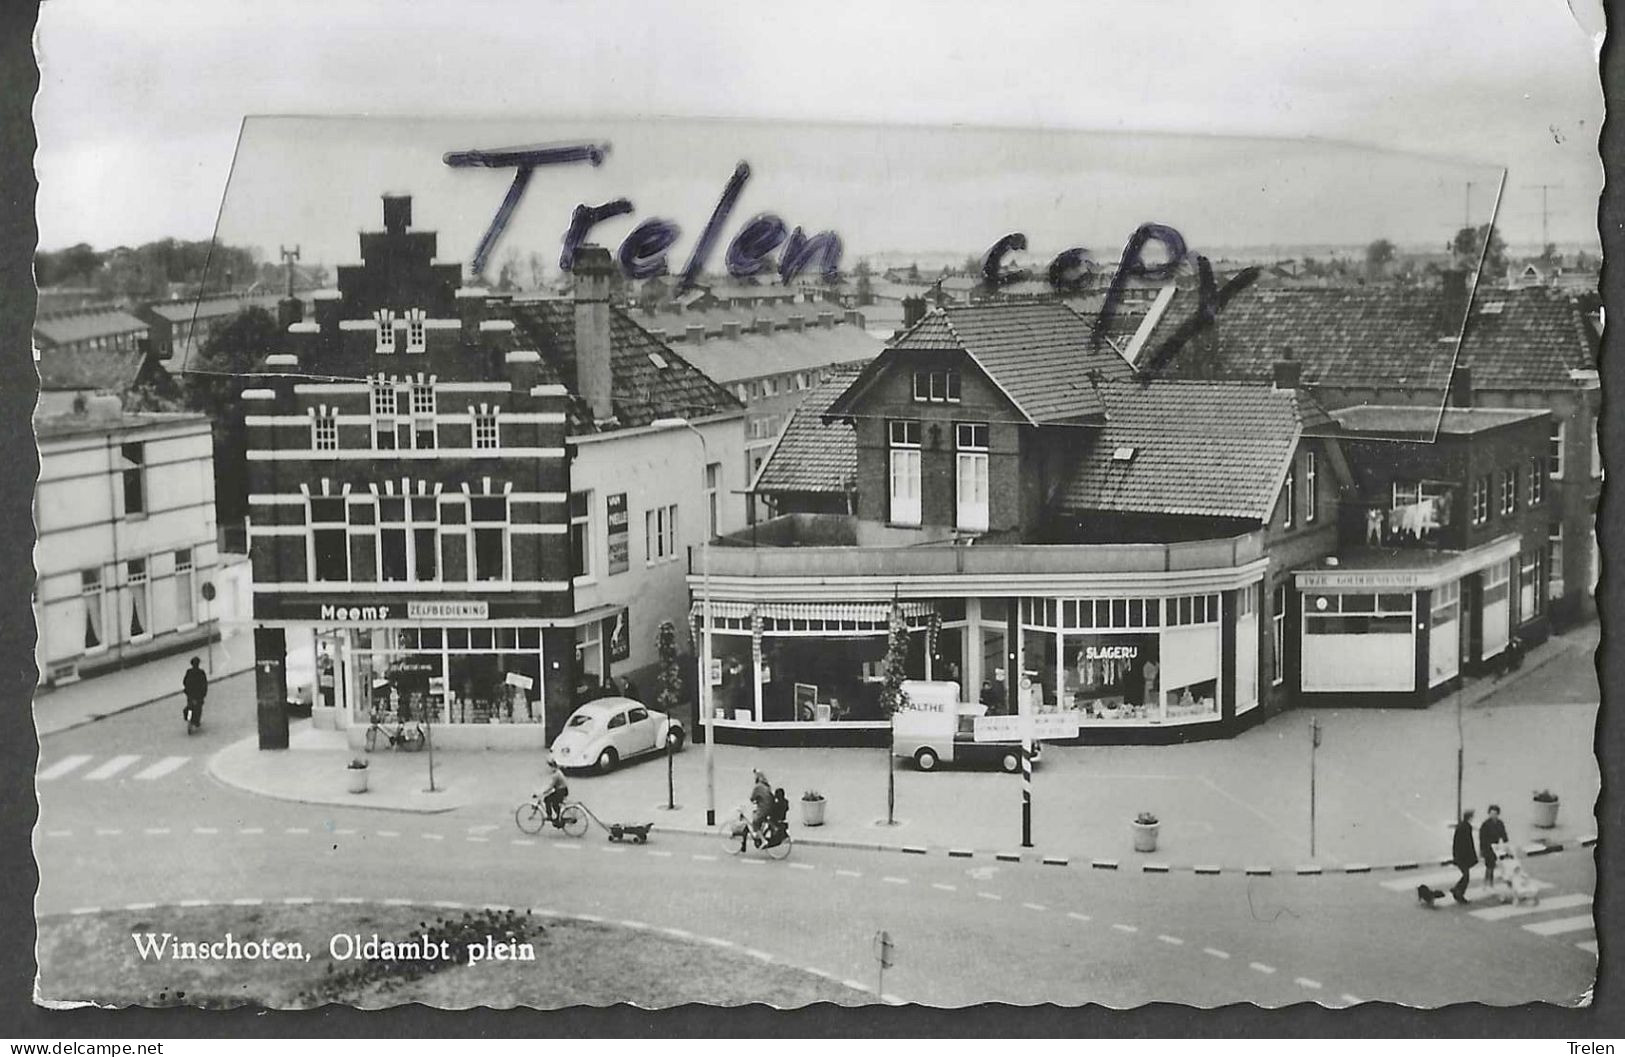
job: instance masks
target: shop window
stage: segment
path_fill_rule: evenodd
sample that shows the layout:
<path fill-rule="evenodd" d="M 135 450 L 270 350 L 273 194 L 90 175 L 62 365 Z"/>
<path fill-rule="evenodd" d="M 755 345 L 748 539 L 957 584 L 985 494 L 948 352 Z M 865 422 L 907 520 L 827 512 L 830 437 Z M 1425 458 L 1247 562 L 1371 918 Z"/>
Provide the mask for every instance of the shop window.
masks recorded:
<path fill-rule="evenodd" d="M 125 516 L 147 513 L 145 479 L 145 455 L 143 442 L 121 444 L 121 476 Z"/>
<path fill-rule="evenodd" d="M 1566 422 L 1553 422 L 1550 427 L 1547 461 L 1548 474 L 1551 479 L 1562 479 L 1564 475 L 1565 459 Z"/>
<path fill-rule="evenodd" d="M 338 449 L 338 430 L 336 412 L 321 412 L 314 418 L 313 433 L 313 448 L 318 451 L 333 451 Z"/>
<path fill-rule="evenodd" d="M 329 582 L 349 581 L 348 531 L 346 517 L 346 503 L 343 498 L 325 497 L 312 497 L 309 502 L 314 580 Z"/>
<path fill-rule="evenodd" d="M 1484 475 L 1474 479 L 1471 496 L 1471 523 L 1475 526 L 1480 526 L 1488 522 L 1490 509 L 1490 475 Z"/>
<path fill-rule="evenodd" d="M 1430 625 L 1435 628 L 1454 622 L 1459 618 L 1459 604 L 1460 588 L 1459 581 L 1453 581 L 1436 587 L 1433 593 L 1430 616 Z"/>
<path fill-rule="evenodd" d="M 1414 597 L 1407 593 L 1361 594 L 1360 593 L 1316 595 L 1306 609 L 1304 628 L 1306 635 L 1406 634 L 1410 632 Z"/>
<path fill-rule="evenodd" d="M 900 525 L 919 525 L 921 521 L 921 479 L 920 422 L 916 420 L 893 420 L 888 423 L 890 456 L 889 477 L 890 521 Z"/>
<path fill-rule="evenodd" d="M 152 633 L 150 617 L 150 589 L 147 561 L 143 559 L 134 559 L 126 562 L 126 594 L 128 601 L 126 628 L 129 640 L 133 642 L 149 637 Z"/>
<path fill-rule="evenodd" d="M 1528 504 L 1531 508 L 1539 506 L 1544 502 L 1544 482 L 1546 478 L 1540 458 L 1531 458 L 1528 473 Z"/>
<path fill-rule="evenodd" d="M 1220 617 L 1220 596 L 1216 594 L 1202 594 L 1167 599 L 1168 608 L 1167 621 L 1168 627 L 1217 623 Z"/>
<path fill-rule="evenodd" d="M 569 499 L 570 537 L 573 577 L 588 577 L 593 576 L 591 527 L 592 491 L 572 492 Z"/>
<path fill-rule="evenodd" d="M 376 327 L 376 336 L 375 353 L 380 354 L 392 354 L 397 350 L 393 311 L 388 309 L 381 309 L 373 313 Z"/>
<path fill-rule="evenodd" d="M 105 648 L 106 640 L 104 627 L 105 613 L 105 597 L 101 570 L 99 568 L 81 571 L 81 592 L 85 613 L 85 620 L 83 644 L 86 652 L 93 652 Z"/>
<path fill-rule="evenodd" d="M 1313 523 L 1318 518 L 1317 459 L 1315 451 L 1305 452 L 1304 460 L 1305 478 L 1305 511 L 1304 520 L 1305 524 Z"/>
<path fill-rule="evenodd" d="M 174 608 L 178 627 L 188 627 L 196 622 L 195 609 L 196 588 L 192 549 L 188 548 L 174 551 Z"/>
<path fill-rule="evenodd" d="M 503 580 L 508 578 L 508 507 L 506 497 L 472 497 L 469 502 L 472 529 L 475 581 Z"/>

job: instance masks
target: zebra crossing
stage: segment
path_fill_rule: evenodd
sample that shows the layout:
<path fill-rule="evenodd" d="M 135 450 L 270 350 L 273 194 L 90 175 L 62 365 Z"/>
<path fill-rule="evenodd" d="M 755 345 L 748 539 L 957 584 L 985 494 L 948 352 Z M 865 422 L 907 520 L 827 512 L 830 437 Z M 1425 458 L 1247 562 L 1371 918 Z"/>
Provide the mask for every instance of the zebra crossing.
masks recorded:
<path fill-rule="evenodd" d="M 1470 917 L 1489 923 L 1508 922 L 1534 935 L 1573 943 L 1578 948 L 1596 956 L 1598 951 L 1592 907 L 1593 898 L 1590 894 L 1568 893 L 1549 896 L 1543 894 L 1555 886 L 1549 882 L 1531 878 L 1532 887 L 1540 894 L 1538 903 L 1500 903 L 1463 910 Z M 1380 882 L 1382 888 L 1395 892 L 1413 892 L 1421 884 L 1448 891 L 1460 878 L 1459 871 L 1453 868 L 1423 873 L 1407 872 Z M 1469 897 L 1482 904 L 1486 899 L 1476 869 L 1473 886 L 1469 888 Z M 1447 900 L 1438 905 L 1443 909 L 1452 906 Z"/>
<path fill-rule="evenodd" d="M 157 780 L 180 770 L 192 762 L 193 757 L 186 755 L 167 755 L 154 759 L 136 754 L 119 754 L 103 759 L 87 754 L 72 754 L 42 765 L 36 776 L 38 782 L 49 782 L 73 779 L 94 782 L 106 782 L 116 779 Z"/>

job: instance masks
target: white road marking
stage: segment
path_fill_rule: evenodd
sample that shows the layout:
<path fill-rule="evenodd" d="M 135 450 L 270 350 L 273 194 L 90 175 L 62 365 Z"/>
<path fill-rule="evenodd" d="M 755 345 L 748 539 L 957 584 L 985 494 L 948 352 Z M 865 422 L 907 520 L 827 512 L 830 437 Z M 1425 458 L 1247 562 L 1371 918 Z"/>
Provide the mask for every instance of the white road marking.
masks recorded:
<path fill-rule="evenodd" d="M 338 828 L 333 831 L 335 835 L 355 835 L 358 831 L 353 828 Z"/>
<path fill-rule="evenodd" d="M 306 827 L 289 827 L 284 829 L 284 833 L 290 835 L 301 835 L 310 833 L 310 829 Z"/>
<path fill-rule="evenodd" d="M 387 838 L 396 838 L 400 836 L 399 831 L 385 830 L 380 830 L 375 832 L 377 836 Z"/>
<path fill-rule="evenodd" d="M 238 898 L 231 901 L 233 906 L 257 906 L 262 905 L 262 900 L 255 898 Z"/>
<path fill-rule="evenodd" d="M 479 836 L 470 836 L 464 839 L 468 842 L 472 842 L 489 843 L 490 838 Z"/>
<path fill-rule="evenodd" d="M 211 905 L 209 900 L 198 899 L 180 900 L 178 905 L 182 907 L 201 907 Z"/>
<path fill-rule="evenodd" d="M 1213 957 L 1223 960 L 1228 960 L 1230 956 L 1229 952 L 1209 947 L 1203 949 L 1205 953 Z"/>
<path fill-rule="evenodd" d="M 596 915 L 586 914 L 578 914 L 573 916 L 579 920 L 591 923 L 603 923 L 605 919 Z"/>
<path fill-rule="evenodd" d="M 661 930 L 669 935 L 679 938 L 688 939 L 693 938 L 693 934 L 685 930 L 671 927 L 668 927 Z"/>
<path fill-rule="evenodd" d="M 1272 974 L 1276 972 L 1276 968 L 1257 962 L 1253 962 L 1248 966 L 1254 970 L 1266 974 Z"/>
<path fill-rule="evenodd" d="M 259 835 L 264 834 L 265 830 L 261 827 L 249 827 L 239 829 L 239 835 Z"/>
<path fill-rule="evenodd" d="M 554 844 L 549 846 L 562 850 L 581 850 L 581 846 L 578 844 L 569 843 L 571 844 Z"/>
<path fill-rule="evenodd" d="M 37 781 L 46 781 L 58 779 L 93 759 L 91 755 L 76 754 L 62 758 L 43 770 L 39 771 L 36 777 Z"/>
<path fill-rule="evenodd" d="M 717 861 L 717 856 L 709 854 L 693 853 L 690 858 L 697 861 Z"/>
<path fill-rule="evenodd" d="M 1544 911 L 1570 909 L 1581 906 L 1588 906 L 1592 904 L 1592 897 L 1584 894 L 1571 894 L 1557 897 L 1531 905 L 1509 904 L 1470 912 L 1470 916 L 1483 920 L 1494 921 L 1513 917 L 1539 913 Z"/>
<path fill-rule="evenodd" d="M 130 755 L 126 754 L 116 756 L 84 776 L 84 780 L 91 781 L 107 780 L 141 759 L 139 755 Z"/>
<path fill-rule="evenodd" d="M 200 835 L 214 835 L 219 833 L 218 828 L 212 827 L 194 827 L 193 833 Z"/>
<path fill-rule="evenodd" d="M 910 883 L 908 879 L 892 876 L 885 876 L 881 879 L 884 883 L 888 883 L 902 885 L 906 885 Z"/>
<path fill-rule="evenodd" d="M 1119 923 L 1114 923 L 1111 928 L 1127 933 L 1135 933 L 1139 931 L 1137 926 Z"/>
<path fill-rule="evenodd" d="M 400 898 L 389 898 L 382 901 L 384 905 L 391 906 L 406 906 L 411 905 L 411 900 Z"/>
<path fill-rule="evenodd" d="M 748 948 L 742 948 L 742 953 L 761 961 L 770 963 L 774 960 L 772 956 L 759 950 Z"/>
<path fill-rule="evenodd" d="M 185 765 L 192 758 L 188 756 L 169 756 L 133 775 L 138 780 L 154 780 L 172 772 Z"/>
<path fill-rule="evenodd" d="M 53 830 L 45 832 L 47 837 L 72 837 L 72 831 L 68 830 Z M 149 833 L 154 832 L 149 829 Z"/>
<path fill-rule="evenodd" d="M 531 839 L 521 838 L 515 838 L 510 841 L 511 844 L 519 846 L 534 846 L 537 842 Z M 432 835 L 433 839 L 441 839 L 440 835 Z M 425 833 L 426 838 L 432 836 Z"/>
<path fill-rule="evenodd" d="M 148 828 L 143 831 L 148 835 L 170 835 L 171 829 L 167 827 L 161 827 L 159 828 Z"/>
<path fill-rule="evenodd" d="M 465 904 L 453 901 L 434 901 L 431 905 L 438 908 L 458 910 L 465 908 Z"/>
<path fill-rule="evenodd" d="M 155 909 L 157 905 L 155 902 L 137 902 L 127 904 L 125 909 L 133 911 Z"/>
<path fill-rule="evenodd" d="M 333 900 L 336 904 L 355 905 L 363 903 L 363 899 L 359 897 L 337 897 Z"/>
<path fill-rule="evenodd" d="M 1047 907 L 1045 905 L 1029 902 L 1025 902 L 1021 905 L 1026 909 L 1037 911 L 1047 911 Z"/>
<path fill-rule="evenodd" d="M 485 824 L 468 827 L 467 833 L 472 834 L 483 834 L 488 833 L 498 828 L 497 824 Z"/>
<path fill-rule="evenodd" d="M 673 852 L 667 850 L 650 849 L 646 849 L 646 854 L 656 857 L 673 857 Z M 791 864 L 794 865 L 804 866 L 804 864 Z"/>
<path fill-rule="evenodd" d="M 622 919 L 619 923 L 622 927 L 640 930 L 650 928 L 647 924 L 639 921 Z"/>
<path fill-rule="evenodd" d="M 789 867 L 793 869 L 808 870 L 812 870 L 816 868 L 811 864 L 797 862 L 789 863 Z"/>
<path fill-rule="evenodd" d="M 1092 920 L 1091 916 L 1076 912 L 1068 912 L 1067 916 L 1072 919 L 1086 923 Z"/>
<path fill-rule="evenodd" d="M 939 882 L 935 882 L 930 886 L 939 890 L 952 892 L 957 891 L 957 887 L 955 885 Z"/>
<path fill-rule="evenodd" d="M 1538 935 L 1549 936 L 1594 928 L 1594 919 L 1592 915 L 1586 914 L 1556 920 L 1524 925 L 1524 929 Z"/>
<path fill-rule="evenodd" d="M 1576 944 L 1577 947 L 1594 955 L 1598 955 L 1598 941 L 1594 940 L 1580 942 Z"/>
<path fill-rule="evenodd" d="M 845 869 L 837 869 L 835 872 L 837 876 L 853 877 L 854 878 L 862 876 L 861 872 Z"/>
<path fill-rule="evenodd" d="M 420 838 L 425 840 L 442 841 L 444 840 L 444 835 L 437 833 L 420 833 Z"/>
<path fill-rule="evenodd" d="M 741 858 L 738 860 L 741 864 L 748 865 L 765 865 L 767 860 L 752 858 Z"/>
<path fill-rule="evenodd" d="M 70 914 L 79 916 L 99 913 L 101 908 L 97 907 L 82 907 L 70 909 Z"/>
<path fill-rule="evenodd" d="M 1159 934 L 1157 938 L 1162 942 L 1170 945 L 1179 946 L 1183 945 L 1184 941 L 1180 938 L 1164 934 Z"/>
<path fill-rule="evenodd" d="M 101 828 L 97 828 L 94 832 L 96 836 L 116 836 L 122 834 L 122 829 L 116 828 L 107 829 Z"/>
<path fill-rule="evenodd" d="M 314 898 L 310 897 L 286 897 L 282 902 L 287 905 L 309 905 L 315 902 Z"/>
<path fill-rule="evenodd" d="M 615 845 L 607 845 L 600 848 L 599 850 L 605 853 L 623 853 L 627 850 L 624 847 Z"/>
<path fill-rule="evenodd" d="M 702 941 L 708 944 L 722 948 L 732 948 L 736 945 L 731 941 L 724 939 L 712 937 L 701 937 Z"/>
<path fill-rule="evenodd" d="M 1295 983 L 1305 988 L 1318 990 L 1324 987 L 1320 982 L 1307 978 L 1300 977 L 1295 979 Z"/>
<path fill-rule="evenodd" d="M 1003 896 L 995 893 L 979 891 L 976 893 L 978 897 L 994 901 L 1002 901 Z"/>

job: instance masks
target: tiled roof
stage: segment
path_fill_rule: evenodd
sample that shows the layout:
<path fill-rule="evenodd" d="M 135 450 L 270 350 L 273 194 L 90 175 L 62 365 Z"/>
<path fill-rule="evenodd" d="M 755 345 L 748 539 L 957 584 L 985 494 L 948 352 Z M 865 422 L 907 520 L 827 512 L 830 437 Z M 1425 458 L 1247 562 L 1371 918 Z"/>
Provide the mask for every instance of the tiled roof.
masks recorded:
<path fill-rule="evenodd" d="M 1217 354 L 1210 376 L 1224 378 L 1269 378 L 1273 365 L 1288 349 L 1301 366 L 1305 384 L 1363 387 L 1443 389 L 1448 378 L 1459 320 L 1445 321 L 1441 288 L 1367 288 L 1308 290 L 1261 289 L 1255 286 L 1236 294 L 1216 316 Z M 1481 286 L 1476 296 L 1460 361 L 1472 369 L 1472 385 L 1478 389 L 1550 389 L 1570 386 L 1570 370 L 1597 368 L 1596 343 L 1580 307 L 1567 295 L 1547 288 L 1506 289 Z M 1182 290 L 1163 316 L 1143 355 L 1152 354 L 1194 317 L 1195 293 Z M 1200 339 L 1193 339 L 1169 362 L 1169 377 L 1190 377 L 1201 371 L 1197 355 Z"/>
<path fill-rule="evenodd" d="M 101 337 L 115 336 L 135 332 L 145 333 L 149 325 L 130 313 L 117 309 L 103 309 L 93 311 L 64 313 L 37 317 L 33 327 L 34 334 L 50 345 L 65 345 Z"/>
<path fill-rule="evenodd" d="M 220 297 L 205 299 L 189 298 L 151 303 L 147 308 L 150 313 L 172 323 L 182 323 L 233 315 L 247 308 L 256 307 L 275 313 L 280 295 L 264 294 L 241 297 Z"/>
<path fill-rule="evenodd" d="M 1472 434 L 1545 416 L 1547 412 L 1536 410 L 1489 408 L 1446 408 L 1441 419 L 1438 407 L 1376 405 L 1354 405 L 1331 413 L 1345 431 L 1359 433 L 1431 435 L 1436 428 L 1440 434 L 1459 435 Z"/>
<path fill-rule="evenodd" d="M 117 349 L 53 348 L 42 350 L 37 365 L 40 374 L 42 390 L 90 390 L 120 392 L 127 391 L 136 383 L 148 354 L 138 349 Z"/>
<path fill-rule="evenodd" d="M 745 379 L 842 364 L 867 363 L 882 352 L 883 343 L 862 328 L 842 324 L 826 328 L 817 326 L 805 328 L 801 331 L 777 330 L 770 334 L 750 332 L 733 339 L 708 338 L 698 343 L 685 341 L 672 344 L 688 361 L 716 381 L 725 384 Z"/>
<path fill-rule="evenodd" d="M 834 369 L 822 383 L 810 390 L 790 418 L 753 485 L 758 492 L 843 493 L 853 486 L 857 470 L 856 441 L 852 426 L 844 421 L 823 423 L 823 416 L 833 401 L 847 389 L 858 375 L 860 368 L 850 365 Z"/>
<path fill-rule="evenodd" d="M 897 351 L 957 349 L 967 354 L 1033 423 L 1066 421 L 1100 413 L 1103 407 L 1087 376 L 1096 370 L 1103 380 L 1128 379 L 1133 370 L 1108 342 L 1093 349 L 1090 337 L 1093 320 L 1059 301 L 995 302 L 942 308 L 932 312 L 892 344 Z"/>
<path fill-rule="evenodd" d="M 742 409 L 742 405 L 734 396 L 637 323 L 621 309 L 611 307 L 611 347 L 612 403 L 621 427 L 645 426 L 657 418 L 672 416 L 697 417 Z M 575 378 L 575 347 L 574 302 L 568 299 L 515 300 L 508 309 L 522 337 L 519 347 L 533 347 L 541 355 L 548 380 L 569 383 Z M 578 395 L 572 402 L 572 430 L 587 432 L 596 429 L 592 415 Z M 660 358 L 667 366 L 660 367 L 651 356 Z"/>
<path fill-rule="evenodd" d="M 1240 383 L 1155 381 L 1104 384 L 1099 388 L 1106 407 L 1106 423 L 1081 452 L 1076 470 L 1057 500 L 1060 509 L 1077 513 L 1092 511 L 1232 517 L 1263 521 L 1271 515 L 1288 463 L 1303 430 L 1324 428 L 1332 419 L 1303 391 Z"/>

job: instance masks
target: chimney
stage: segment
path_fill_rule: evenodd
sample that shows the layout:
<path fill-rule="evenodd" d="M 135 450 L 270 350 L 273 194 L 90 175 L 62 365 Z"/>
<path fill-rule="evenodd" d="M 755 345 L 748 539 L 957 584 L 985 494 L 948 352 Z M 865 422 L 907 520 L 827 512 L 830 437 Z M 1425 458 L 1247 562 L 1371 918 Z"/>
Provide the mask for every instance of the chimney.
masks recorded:
<path fill-rule="evenodd" d="M 739 338 L 741 330 L 741 325 L 739 321 L 730 320 L 723 323 L 722 327 L 724 339 L 735 340 Z"/>
<path fill-rule="evenodd" d="M 579 248 L 574 265 L 575 347 L 575 387 L 578 395 L 589 405 L 596 420 L 603 421 L 613 417 L 609 288 L 613 265 L 609 251 L 601 246 L 589 244 Z"/>
<path fill-rule="evenodd" d="M 905 297 L 902 302 L 904 314 L 903 319 L 903 325 L 905 329 L 914 326 L 926 315 L 926 303 L 923 297 Z"/>
<path fill-rule="evenodd" d="M 689 344 L 696 345 L 704 342 L 706 330 L 704 324 L 688 324 L 685 329 L 685 339 Z"/>
<path fill-rule="evenodd" d="M 819 312 L 818 319 L 819 326 L 825 329 L 833 329 L 835 320 L 834 312 Z"/>
<path fill-rule="evenodd" d="M 771 335 L 775 328 L 774 322 L 771 318 L 761 317 L 755 320 L 753 329 L 760 334 Z"/>
<path fill-rule="evenodd" d="M 392 235 L 403 235 L 412 222 L 411 195 L 388 193 L 383 196 L 383 211 L 385 231 Z"/>
<path fill-rule="evenodd" d="M 1466 365 L 1459 365 L 1454 368 L 1451 376 L 1448 394 L 1448 405 L 1467 409 L 1473 406 L 1473 395 L 1471 373 L 1471 368 Z"/>
<path fill-rule="evenodd" d="M 540 383 L 540 354 L 533 350 L 510 350 L 505 355 L 506 374 L 514 392 L 528 394 L 533 387 Z"/>
<path fill-rule="evenodd" d="M 792 332 L 799 333 L 804 330 L 806 319 L 805 315 L 797 314 L 793 314 L 788 317 L 788 322 L 789 328 Z"/>
<path fill-rule="evenodd" d="M 1278 390 L 1294 390 L 1301 387 L 1301 365 L 1292 356 L 1291 349 L 1286 349 L 1281 360 L 1276 361 L 1273 366 L 1273 387 Z"/>
<path fill-rule="evenodd" d="M 1457 268 L 1449 268 L 1442 273 L 1442 293 L 1440 329 L 1448 333 L 1455 333 L 1460 327 L 1467 311 L 1467 271 Z"/>
<path fill-rule="evenodd" d="M 817 294 L 813 291 L 803 291 L 803 297 L 804 303 L 809 304 L 815 303 L 817 299 Z"/>
<path fill-rule="evenodd" d="M 865 319 L 863 314 L 856 310 L 848 310 L 845 314 L 845 322 L 859 329 L 865 328 Z"/>

